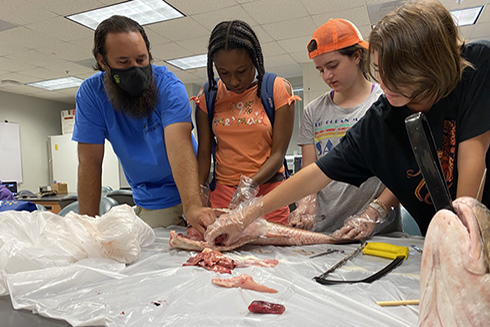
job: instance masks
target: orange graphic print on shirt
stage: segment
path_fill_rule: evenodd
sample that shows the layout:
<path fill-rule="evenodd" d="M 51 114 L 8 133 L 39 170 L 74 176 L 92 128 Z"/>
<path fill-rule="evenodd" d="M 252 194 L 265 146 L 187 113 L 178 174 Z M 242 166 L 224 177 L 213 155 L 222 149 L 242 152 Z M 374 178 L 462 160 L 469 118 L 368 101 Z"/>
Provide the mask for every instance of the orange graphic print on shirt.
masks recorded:
<path fill-rule="evenodd" d="M 216 160 L 215 173 L 217 182 L 224 185 L 235 186 L 240 182 L 240 175 L 252 176 L 263 166 L 270 156 L 272 145 L 273 128 L 268 117 L 261 100 L 257 95 L 258 84 L 239 94 L 229 91 L 220 79 L 217 84 L 217 90 L 212 123 L 212 131 L 216 139 Z M 274 106 L 276 110 L 286 105 L 302 99 L 294 95 L 289 95 L 285 80 L 281 78 L 275 78 L 273 94 L 274 100 Z M 192 98 L 203 112 L 207 113 L 205 96 L 201 89 L 197 97 Z M 279 171 L 283 172 L 285 168 L 281 167 Z"/>
<path fill-rule="evenodd" d="M 453 185 L 454 179 L 454 168 L 456 148 L 456 126 L 454 121 L 444 121 L 443 139 L 442 150 L 438 150 L 438 155 L 446 182 L 449 189 Z M 432 202 L 428 190 L 425 186 L 426 184 L 425 179 L 422 179 L 416 188 L 414 193 L 419 201 L 430 205 Z M 413 178 L 421 175 L 421 171 L 415 172 L 412 170 L 407 170 L 407 178 Z"/>
<path fill-rule="evenodd" d="M 265 112 L 262 107 L 257 111 L 253 112 L 253 107 L 254 101 L 248 101 L 244 102 L 240 101 L 236 103 L 232 102 L 228 104 L 228 110 L 225 117 L 219 115 L 215 115 L 213 121 L 214 126 L 220 125 L 224 127 L 227 127 L 235 125 L 238 127 L 245 125 L 262 124 L 267 125 L 264 121 Z"/>

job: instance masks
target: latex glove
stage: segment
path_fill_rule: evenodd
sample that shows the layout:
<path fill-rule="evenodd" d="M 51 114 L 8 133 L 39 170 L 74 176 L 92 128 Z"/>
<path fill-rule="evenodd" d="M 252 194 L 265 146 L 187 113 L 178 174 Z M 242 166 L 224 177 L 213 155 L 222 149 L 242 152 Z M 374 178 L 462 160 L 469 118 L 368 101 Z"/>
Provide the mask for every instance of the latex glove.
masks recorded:
<path fill-rule="evenodd" d="M 209 201 L 209 195 L 210 191 L 208 186 L 200 184 L 200 196 L 202 203 L 203 206 L 208 207 L 210 206 Z"/>
<path fill-rule="evenodd" d="M 226 214 L 222 214 L 212 225 L 208 226 L 204 235 L 206 241 L 211 244 L 220 245 L 229 245 L 233 244 L 238 240 L 245 229 L 258 218 L 264 216 L 262 199 L 260 197 L 241 204 L 235 209 Z"/>
<path fill-rule="evenodd" d="M 291 212 L 288 218 L 289 220 L 289 225 L 293 227 L 308 230 L 313 230 L 315 226 L 315 222 L 317 211 L 317 198 L 316 194 L 314 195 L 309 195 L 296 202 L 296 209 Z"/>
<path fill-rule="evenodd" d="M 369 205 L 365 211 L 359 216 L 352 216 L 346 220 L 343 227 L 333 233 L 334 237 L 342 239 L 350 239 L 354 240 L 365 239 L 371 236 L 374 232 L 376 227 L 386 220 L 390 212 L 386 212 L 380 205 L 373 201 Z"/>
<path fill-rule="evenodd" d="M 203 235 L 208 226 L 209 226 L 216 222 L 216 216 L 212 208 L 200 206 L 194 206 L 184 212 L 184 218 L 187 222 L 187 227 L 191 227 L 198 231 L 199 233 Z"/>
<path fill-rule="evenodd" d="M 252 178 L 242 175 L 240 181 L 229 205 L 229 209 L 234 209 L 240 204 L 244 202 L 249 201 L 254 198 L 255 198 L 259 190 L 259 186 Z"/>

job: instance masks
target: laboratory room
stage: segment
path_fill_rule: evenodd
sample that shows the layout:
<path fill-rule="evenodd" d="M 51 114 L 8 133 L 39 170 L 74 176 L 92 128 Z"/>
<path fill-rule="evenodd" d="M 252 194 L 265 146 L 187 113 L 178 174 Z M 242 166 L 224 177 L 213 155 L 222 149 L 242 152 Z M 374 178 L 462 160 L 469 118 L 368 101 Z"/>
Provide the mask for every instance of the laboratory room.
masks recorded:
<path fill-rule="evenodd" d="M 490 301 L 490 153 L 490 11 L 488 0 L 196 0 L 4 0 L 0 14 L 0 327 L 109 326 L 387 326 L 490 326 Z"/>

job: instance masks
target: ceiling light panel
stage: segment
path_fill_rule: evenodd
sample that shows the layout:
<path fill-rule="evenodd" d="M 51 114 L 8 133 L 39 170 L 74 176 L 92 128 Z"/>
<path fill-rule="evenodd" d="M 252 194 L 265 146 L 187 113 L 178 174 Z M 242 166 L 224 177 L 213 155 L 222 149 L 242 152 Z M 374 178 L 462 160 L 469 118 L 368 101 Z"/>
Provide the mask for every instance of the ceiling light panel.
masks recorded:
<path fill-rule="evenodd" d="M 460 26 L 471 25 L 475 24 L 482 10 L 483 6 L 479 6 L 477 7 L 467 8 L 459 10 L 455 10 L 451 11 L 451 14 L 456 24 Z"/>
<path fill-rule="evenodd" d="M 75 87 L 79 87 L 83 80 L 79 78 L 73 77 L 68 77 L 64 78 L 61 78 L 49 80 L 41 81 L 33 83 L 28 83 L 27 85 L 47 90 L 57 90 Z"/>
<path fill-rule="evenodd" d="M 184 15 L 162 0 L 133 0 L 101 8 L 72 15 L 65 17 L 71 20 L 95 30 L 100 22 L 114 15 L 121 15 L 131 18 L 136 21 L 141 25 L 145 25 L 181 17 L 185 16 Z"/>
<path fill-rule="evenodd" d="M 164 61 L 175 66 L 183 70 L 193 69 L 207 66 L 207 54 L 201 54 L 203 55 L 199 55 L 170 60 Z"/>

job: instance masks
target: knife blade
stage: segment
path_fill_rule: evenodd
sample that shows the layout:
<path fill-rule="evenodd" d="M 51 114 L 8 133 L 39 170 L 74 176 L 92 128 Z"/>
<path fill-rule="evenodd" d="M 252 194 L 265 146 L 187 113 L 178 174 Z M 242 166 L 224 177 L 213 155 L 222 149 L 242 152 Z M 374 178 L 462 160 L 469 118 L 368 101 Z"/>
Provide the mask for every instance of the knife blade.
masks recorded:
<path fill-rule="evenodd" d="M 423 113 L 418 112 L 409 116 L 405 120 L 405 124 L 413 152 L 429 192 L 436 211 L 443 209 L 454 211 L 451 198 L 438 156 L 433 136 L 427 120 Z"/>

